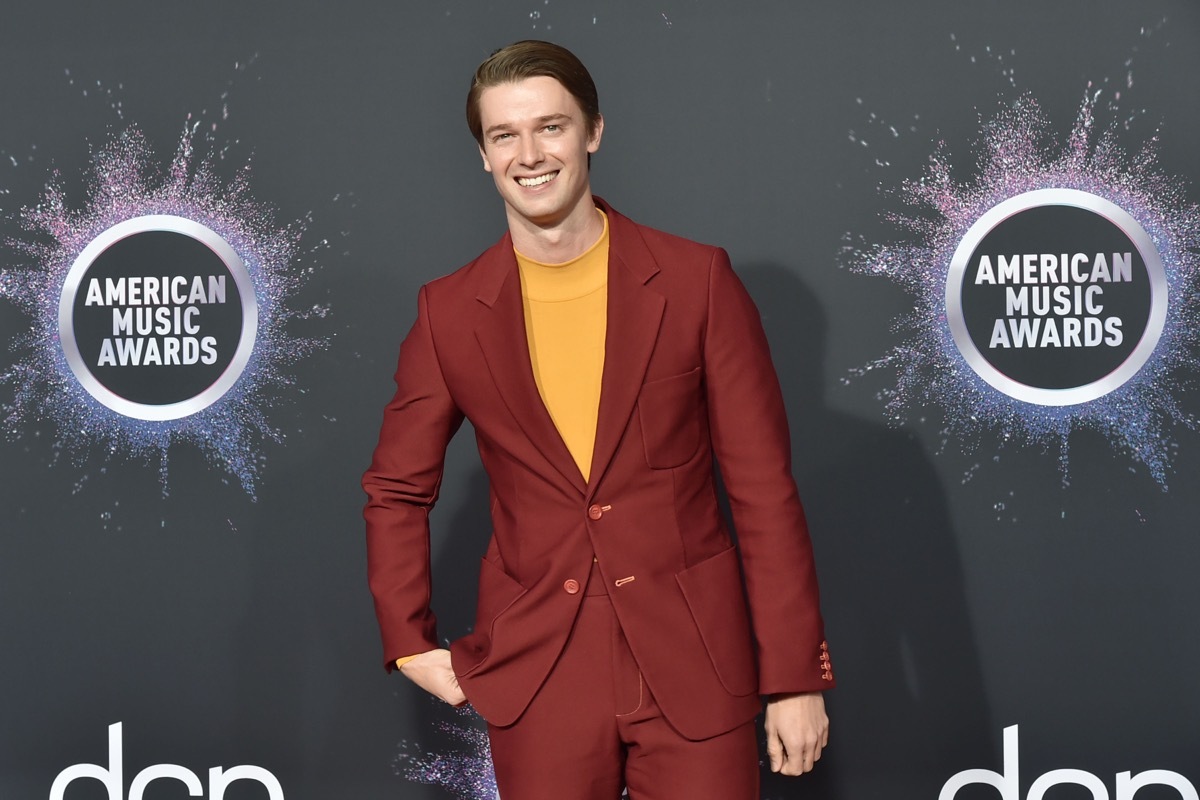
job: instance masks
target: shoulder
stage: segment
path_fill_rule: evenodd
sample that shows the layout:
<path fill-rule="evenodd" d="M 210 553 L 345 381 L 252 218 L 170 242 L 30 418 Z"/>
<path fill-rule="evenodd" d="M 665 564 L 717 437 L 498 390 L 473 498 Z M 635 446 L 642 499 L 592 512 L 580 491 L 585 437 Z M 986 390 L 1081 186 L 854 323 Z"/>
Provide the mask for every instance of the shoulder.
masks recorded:
<path fill-rule="evenodd" d="M 695 241 L 635 222 L 606 206 L 610 218 L 611 252 L 629 267 L 641 280 L 649 281 L 661 291 L 703 296 L 714 272 L 732 272 L 727 253 L 720 247 Z"/>
<path fill-rule="evenodd" d="M 510 238 L 507 234 L 471 261 L 452 272 L 428 282 L 421 288 L 427 302 L 443 305 L 468 304 L 480 299 L 492 297 L 516 265 Z"/>
<path fill-rule="evenodd" d="M 702 260 L 708 263 L 717 253 L 723 252 L 720 247 L 695 241 L 636 222 L 604 204 L 603 207 L 608 214 L 615 246 L 627 244 L 629 239 L 636 237 L 653 255 L 666 254 L 676 259 L 681 257 L 687 261 Z"/>

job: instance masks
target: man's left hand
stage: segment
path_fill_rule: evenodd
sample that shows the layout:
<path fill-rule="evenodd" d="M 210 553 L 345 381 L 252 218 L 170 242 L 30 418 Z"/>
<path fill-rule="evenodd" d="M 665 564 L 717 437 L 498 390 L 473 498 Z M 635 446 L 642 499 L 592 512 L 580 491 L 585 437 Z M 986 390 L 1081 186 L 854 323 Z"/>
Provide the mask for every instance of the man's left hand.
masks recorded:
<path fill-rule="evenodd" d="M 767 739 L 767 749 L 771 771 L 787 775 L 799 775 L 812 770 L 828 742 L 829 724 L 821 691 L 808 693 L 774 695 L 767 703 L 764 727 Z"/>

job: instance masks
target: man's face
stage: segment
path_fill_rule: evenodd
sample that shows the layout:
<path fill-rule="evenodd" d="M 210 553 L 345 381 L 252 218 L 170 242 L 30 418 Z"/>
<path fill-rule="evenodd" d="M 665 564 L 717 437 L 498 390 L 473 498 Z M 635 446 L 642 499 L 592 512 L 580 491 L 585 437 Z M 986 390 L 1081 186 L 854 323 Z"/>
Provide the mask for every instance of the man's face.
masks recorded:
<path fill-rule="evenodd" d="M 538 76 L 485 89 L 479 99 L 484 142 L 480 149 L 485 170 L 491 173 L 512 223 L 517 217 L 537 227 L 546 228 L 555 226 L 580 209 L 592 207 L 587 157 L 598 149 L 602 131 L 602 119 L 590 135 L 585 117 L 576 99 L 554 77 Z"/>

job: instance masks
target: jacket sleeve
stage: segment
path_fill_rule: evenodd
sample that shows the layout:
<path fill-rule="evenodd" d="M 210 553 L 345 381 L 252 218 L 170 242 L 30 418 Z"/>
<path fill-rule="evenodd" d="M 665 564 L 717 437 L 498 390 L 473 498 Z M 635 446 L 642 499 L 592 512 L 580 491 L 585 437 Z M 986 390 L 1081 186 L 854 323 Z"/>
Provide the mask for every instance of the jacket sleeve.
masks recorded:
<path fill-rule="evenodd" d="M 759 692 L 764 695 L 827 689 L 834 685 L 823 629 L 811 541 L 791 469 L 791 444 L 783 399 L 757 309 L 735 273 L 724 250 L 717 250 L 709 267 L 707 327 L 704 336 L 705 382 L 713 446 L 727 492 L 740 550 L 759 662 Z"/>
<path fill-rule="evenodd" d="M 365 509 L 368 578 L 382 635 L 385 668 L 391 671 L 397 658 L 438 648 L 436 620 L 430 607 L 431 577 L 428 515 L 437 499 L 443 472 L 446 447 L 464 419 L 446 386 L 438 360 L 430 322 L 430 309 L 425 287 L 419 293 L 417 319 L 401 346 L 395 378 L 396 392 L 384 411 L 382 427 L 371 465 L 361 480 L 368 499 Z"/>

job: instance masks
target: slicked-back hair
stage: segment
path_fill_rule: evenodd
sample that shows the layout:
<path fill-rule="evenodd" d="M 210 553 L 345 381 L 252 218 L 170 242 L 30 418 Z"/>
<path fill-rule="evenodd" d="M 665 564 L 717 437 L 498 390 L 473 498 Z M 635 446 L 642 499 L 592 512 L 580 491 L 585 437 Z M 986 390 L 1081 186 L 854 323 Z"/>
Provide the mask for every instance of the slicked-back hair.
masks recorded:
<path fill-rule="evenodd" d="M 497 50 L 477 68 L 472 80 L 466 103 L 466 113 L 469 130 L 482 148 L 484 142 L 480 106 L 480 97 L 485 89 L 530 78 L 543 76 L 554 78 L 575 98 L 583 112 L 589 135 L 593 134 L 600 119 L 598 96 L 594 82 L 586 68 L 574 54 L 560 45 L 540 40 L 522 40 Z"/>

